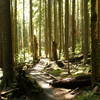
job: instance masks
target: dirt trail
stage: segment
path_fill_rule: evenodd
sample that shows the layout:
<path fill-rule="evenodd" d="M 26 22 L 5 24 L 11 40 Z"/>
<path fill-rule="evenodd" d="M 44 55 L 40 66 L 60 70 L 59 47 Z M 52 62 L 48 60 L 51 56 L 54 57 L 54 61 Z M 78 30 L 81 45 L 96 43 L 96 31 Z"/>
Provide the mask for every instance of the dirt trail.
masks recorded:
<path fill-rule="evenodd" d="M 32 78 L 36 79 L 36 80 L 41 87 L 43 88 L 44 92 L 40 97 L 38 95 L 39 99 L 37 100 L 75 100 L 73 99 L 75 96 L 75 94 L 70 92 L 72 90 L 68 89 L 58 88 L 54 88 L 50 85 L 48 84 L 52 81 L 52 77 L 49 76 L 43 72 L 41 71 L 44 69 L 45 63 L 44 64 L 41 60 L 41 63 L 37 64 L 34 68 L 33 71 L 30 72 L 30 73 L 32 76 Z"/>

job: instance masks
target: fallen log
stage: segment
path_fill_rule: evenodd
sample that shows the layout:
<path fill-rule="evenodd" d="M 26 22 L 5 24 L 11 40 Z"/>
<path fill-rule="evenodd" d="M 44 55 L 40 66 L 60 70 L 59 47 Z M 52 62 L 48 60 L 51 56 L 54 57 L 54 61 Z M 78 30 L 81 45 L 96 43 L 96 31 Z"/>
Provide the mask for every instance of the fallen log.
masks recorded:
<path fill-rule="evenodd" d="M 51 83 L 50 83 L 53 87 L 62 88 L 73 89 L 77 88 L 81 88 L 89 86 L 91 86 L 91 75 L 90 74 L 88 75 L 84 75 L 73 78 L 68 78 L 60 80 L 54 81 Z"/>
<path fill-rule="evenodd" d="M 73 63 L 80 62 L 81 62 L 81 60 L 85 57 L 82 55 L 78 56 L 70 58 L 69 57 L 69 62 Z M 92 55 L 88 54 L 88 58 L 86 63 L 84 64 L 90 64 L 91 62 L 91 56 Z"/>
<path fill-rule="evenodd" d="M 83 54 L 82 56 L 70 58 L 69 61 L 70 62 L 72 63 L 79 62 L 83 59 Z"/>

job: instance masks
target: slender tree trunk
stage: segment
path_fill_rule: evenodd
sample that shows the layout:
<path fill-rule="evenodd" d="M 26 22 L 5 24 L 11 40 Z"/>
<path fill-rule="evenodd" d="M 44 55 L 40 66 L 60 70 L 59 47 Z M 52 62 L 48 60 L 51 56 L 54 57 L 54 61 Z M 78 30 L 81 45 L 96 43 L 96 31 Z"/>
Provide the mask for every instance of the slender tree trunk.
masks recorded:
<path fill-rule="evenodd" d="M 47 12 L 48 14 L 47 9 L 47 1 L 45 0 L 45 53 L 47 58 L 48 54 L 48 21 L 47 23 L 48 19 Z"/>
<path fill-rule="evenodd" d="M 40 0 L 39 11 L 39 56 L 41 56 L 41 0 Z"/>
<path fill-rule="evenodd" d="M 61 22 L 62 26 L 61 29 L 62 27 L 62 51 L 64 54 L 64 16 L 63 5 L 64 1 L 62 0 L 62 5 L 61 10 L 62 14 L 61 12 L 61 18 L 62 22 L 61 20 L 62 24 Z"/>
<path fill-rule="evenodd" d="M 69 48 L 68 43 L 69 45 L 68 41 L 69 31 L 69 4 L 68 0 L 65 0 L 65 59 L 68 59 L 69 57 L 69 56 L 68 46 Z"/>
<path fill-rule="evenodd" d="M 53 60 L 57 60 L 58 59 L 57 54 L 57 43 L 58 45 L 57 40 L 57 0 L 54 0 L 54 41 L 52 43 L 52 50 L 53 56 Z"/>
<path fill-rule="evenodd" d="M 25 0 L 23 0 L 23 50 L 24 60 L 25 62 Z"/>
<path fill-rule="evenodd" d="M 62 11 L 61 13 L 62 7 L 62 0 L 58 0 L 59 6 L 59 36 L 60 36 L 59 40 L 60 38 L 59 43 L 60 41 L 59 46 L 59 59 L 61 56 L 61 52 L 62 48 L 61 44 L 62 40 L 61 41 L 62 37 L 62 15 L 61 17 Z"/>
<path fill-rule="evenodd" d="M 76 31 L 75 30 L 77 29 L 75 28 L 76 26 L 75 22 L 76 24 L 75 17 L 75 0 L 73 0 L 72 3 L 72 52 L 74 55 L 75 51 L 76 39 Z"/>
<path fill-rule="evenodd" d="M 54 0 L 54 40 L 57 44 L 57 0 Z"/>
<path fill-rule="evenodd" d="M 65 0 L 65 59 L 69 60 L 69 49 L 68 51 L 69 47 L 69 41 L 68 43 L 69 39 L 68 40 L 69 36 L 69 1 L 67 0 Z M 69 61 L 68 64 L 68 74 L 70 74 L 70 70 Z"/>
<path fill-rule="evenodd" d="M 17 57 L 18 53 L 18 42 L 17 29 L 17 0 L 15 0 L 15 4 L 14 13 L 14 56 L 15 60 L 14 58 L 15 62 L 17 62 L 17 58 L 18 56 Z"/>
<path fill-rule="evenodd" d="M 30 16 L 29 23 L 30 21 L 29 28 L 30 39 L 31 45 L 30 44 L 31 47 L 30 48 L 32 53 L 33 61 L 33 63 L 35 59 L 34 58 L 34 52 L 33 39 L 34 39 L 33 36 L 33 27 L 32 16 L 33 18 L 32 13 L 32 0 L 29 1 L 30 5 Z"/>
<path fill-rule="evenodd" d="M 52 27 L 51 23 L 52 25 L 51 21 L 52 23 L 52 18 L 51 14 L 52 10 L 52 0 L 48 0 L 48 30 L 49 42 L 48 40 L 49 50 L 48 48 L 49 52 L 49 58 L 52 59 L 52 54 L 51 50 L 52 38 L 51 40 L 52 34 Z"/>
<path fill-rule="evenodd" d="M 75 7 L 77 8 L 76 11 L 77 11 L 76 14 L 77 12 L 76 17 L 77 17 L 76 20 L 77 20 L 76 23 L 76 42 L 79 44 L 81 44 L 81 40 L 80 29 L 80 25 L 81 27 L 80 22 L 80 16 L 81 18 L 80 13 L 80 8 L 81 10 L 80 5 L 79 1 L 80 2 L 81 1 L 77 0 L 76 0 L 76 4 L 77 3 Z"/>
<path fill-rule="evenodd" d="M 83 53 L 84 49 L 84 38 L 83 40 L 84 34 L 83 36 L 84 32 L 84 0 L 81 0 L 80 4 L 81 2 L 81 30 L 82 42 L 82 48 L 81 52 Z"/>
<path fill-rule="evenodd" d="M 84 55 L 84 63 L 88 62 L 87 61 L 87 58 L 89 50 L 89 36 L 88 31 L 89 33 L 89 26 L 88 28 L 89 22 L 89 18 L 88 20 L 89 15 L 88 10 L 88 0 L 84 0 L 84 30 L 85 28 L 83 36 L 84 40 L 84 45 L 83 43 L 84 47 L 83 45 L 84 49 L 83 51 Z"/>

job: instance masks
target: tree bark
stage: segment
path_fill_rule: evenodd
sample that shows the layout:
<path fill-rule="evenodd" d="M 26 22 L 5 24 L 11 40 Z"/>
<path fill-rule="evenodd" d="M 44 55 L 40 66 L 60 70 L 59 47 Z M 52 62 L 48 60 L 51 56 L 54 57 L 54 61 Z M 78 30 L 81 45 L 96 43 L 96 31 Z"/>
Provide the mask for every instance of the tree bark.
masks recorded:
<path fill-rule="evenodd" d="M 51 17 L 52 13 L 52 0 L 48 0 L 48 34 L 49 38 L 48 36 L 49 40 L 48 42 L 49 48 L 48 47 L 49 52 L 49 58 L 52 59 L 51 44 L 52 44 L 52 15 Z"/>
<path fill-rule="evenodd" d="M 48 16 L 47 15 L 48 13 L 47 8 L 48 10 L 47 5 L 47 0 L 43 1 L 45 2 L 45 54 L 47 58 L 48 54 Z"/>
<path fill-rule="evenodd" d="M 3 83 L 4 81 L 3 85 L 4 87 L 8 87 L 11 86 L 12 81 L 13 83 L 14 77 L 13 62 L 12 46 L 12 39 L 11 26 L 10 11 L 10 0 L 1 0 L 0 3 L 0 9 L 1 7 L 0 12 L 0 35 L 2 39 L 1 42 L 2 40 L 2 57 L 3 71 Z"/>
<path fill-rule="evenodd" d="M 67 59 L 68 61 L 69 55 L 68 48 L 69 46 L 68 45 L 69 43 L 68 42 L 69 30 L 69 4 L 68 0 L 65 0 L 65 59 Z"/>
<path fill-rule="evenodd" d="M 42 16 L 41 11 L 41 0 L 40 0 L 39 7 L 39 56 L 41 56 L 41 14 Z"/>
<path fill-rule="evenodd" d="M 74 55 L 75 51 L 76 39 L 76 35 L 75 28 L 76 30 L 76 26 L 75 22 L 76 24 L 75 19 L 75 0 L 73 0 L 72 3 L 72 52 Z"/>
<path fill-rule="evenodd" d="M 100 52 L 99 54 L 100 50 L 100 16 L 99 12 L 100 8 L 99 9 L 100 3 L 100 1 L 98 0 L 91 0 L 91 6 L 92 4 L 91 9 L 92 13 L 91 16 L 92 14 L 91 19 L 91 30 L 92 34 L 91 32 L 92 42 L 92 80 L 94 86 L 96 82 L 97 83 L 100 82 Z"/>
<path fill-rule="evenodd" d="M 84 61 L 85 64 L 87 61 L 88 54 L 89 50 L 89 32 L 88 34 L 89 30 L 89 26 L 87 25 L 89 25 L 89 21 L 88 16 L 89 18 L 88 7 L 88 0 L 84 0 L 84 28 L 83 41 L 84 42 L 83 47 Z"/>

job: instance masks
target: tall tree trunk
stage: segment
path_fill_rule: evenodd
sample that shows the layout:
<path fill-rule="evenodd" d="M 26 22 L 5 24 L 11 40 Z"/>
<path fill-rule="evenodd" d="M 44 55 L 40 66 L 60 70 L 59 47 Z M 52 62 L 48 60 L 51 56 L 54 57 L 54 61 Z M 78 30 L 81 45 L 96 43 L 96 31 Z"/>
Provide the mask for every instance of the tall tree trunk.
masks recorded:
<path fill-rule="evenodd" d="M 0 35 L 2 39 L 1 42 L 2 40 L 2 56 L 3 70 L 3 78 L 4 82 L 3 86 L 7 87 L 11 86 L 12 81 L 13 83 L 14 77 L 13 62 L 12 46 L 12 41 L 11 26 L 10 11 L 10 0 L 1 0 L 0 5 L 0 9 L 1 7 L 0 12 Z"/>
<path fill-rule="evenodd" d="M 88 7 L 88 0 L 84 0 L 84 28 L 83 41 L 84 39 L 83 49 L 84 59 L 84 63 L 88 62 L 87 61 L 87 58 L 89 50 L 89 32 L 88 34 L 89 30 L 89 26 L 87 25 L 89 25 L 89 21 L 88 16 L 89 18 Z"/>
<path fill-rule="evenodd" d="M 32 16 L 33 18 L 32 13 L 32 0 L 30 0 L 29 4 L 30 2 L 30 16 L 29 23 L 30 21 L 29 27 L 29 31 L 31 46 L 30 44 L 31 47 L 30 48 L 32 53 L 33 61 L 34 63 L 34 52 L 33 39 L 33 27 Z"/>
<path fill-rule="evenodd" d="M 59 36 L 60 36 L 59 40 L 60 38 L 59 43 L 60 41 L 59 46 L 59 59 L 61 56 L 61 52 L 62 48 L 61 44 L 62 40 L 61 41 L 62 37 L 62 15 L 61 17 L 62 11 L 61 13 L 62 9 L 62 0 L 58 0 L 59 6 Z"/>
<path fill-rule="evenodd" d="M 69 4 L 68 0 L 65 0 L 65 59 L 68 59 L 69 57 L 69 56 L 68 46 L 69 48 L 68 43 L 69 45 L 68 41 L 69 31 Z"/>
<path fill-rule="evenodd" d="M 92 14 L 91 19 L 91 30 L 92 34 L 91 32 L 92 42 L 92 72 L 93 78 L 92 76 L 93 85 L 95 85 L 95 83 L 100 82 L 100 14 L 99 13 L 100 9 L 99 5 L 100 7 L 100 0 L 91 0 L 91 12 L 92 12 L 91 16 Z"/>
<path fill-rule="evenodd" d="M 76 20 L 76 42 L 79 44 L 81 44 L 81 40 L 80 29 L 80 25 L 81 27 L 80 22 L 80 17 L 81 19 L 80 12 L 80 8 L 81 10 L 80 5 L 79 1 L 80 2 L 81 1 L 77 0 L 76 0 L 76 4 L 77 3 L 75 7 L 77 8 L 76 11 L 77 11 L 76 14 L 77 12 L 76 17 L 77 17 Z"/>
<path fill-rule="evenodd" d="M 51 26 L 52 22 L 52 15 L 51 17 L 52 11 L 52 0 L 48 0 L 48 30 L 49 42 L 48 40 L 49 50 L 48 48 L 49 52 L 49 58 L 52 59 L 51 44 L 52 44 L 52 24 Z"/>
<path fill-rule="evenodd" d="M 45 53 L 47 58 L 48 54 L 48 21 L 47 23 L 48 19 L 47 12 L 48 14 L 47 7 L 47 0 L 45 0 Z"/>
<path fill-rule="evenodd" d="M 61 7 L 62 5 L 61 10 L 62 13 L 61 14 L 61 18 L 62 22 L 61 20 L 62 24 L 61 22 L 62 26 L 61 29 L 62 27 L 62 51 L 64 54 L 64 13 L 63 9 L 64 5 L 63 6 L 64 1 L 62 0 L 62 4 Z"/>
<path fill-rule="evenodd" d="M 57 0 L 54 0 L 54 40 L 57 44 Z"/>
<path fill-rule="evenodd" d="M 81 4 L 81 30 L 82 42 L 82 47 L 81 51 L 83 54 L 84 48 L 84 38 L 83 40 L 84 34 L 83 36 L 84 32 L 84 0 L 81 0 L 80 4 L 81 2 L 80 6 Z"/>
<path fill-rule="evenodd" d="M 65 59 L 69 60 L 69 49 L 68 51 L 69 47 L 69 41 L 68 43 L 69 39 L 68 40 L 69 36 L 69 1 L 67 0 L 65 0 Z M 68 72 L 70 75 L 70 70 L 69 63 L 68 61 Z"/>
<path fill-rule="evenodd" d="M 25 0 L 23 0 L 23 52 L 24 60 L 24 62 L 26 57 L 25 56 Z"/>
<path fill-rule="evenodd" d="M 18 55 L 17 57 L 18 53 L 18 42 L 17 29 L 17 0 L 15 0 L 15 4 L 14 13 L 14 56 L 15 60 L 14 58 L 15 62 L 16 63 L 17 63 L 17 59 Z"/>
<path fill-rule="evenodd" d="M 41 56 L 41 0 L 40 0 L 39 11 L 39 56 Z"/>
<path fill-rule="evenodd" d="M 54 0 L 54 41 L 52 43 L 52 52 L 53 60 L 57 60 L 58 59 L 57 54 L 57 43 L 58 45 L 57 40 L 57 0 Z"/>
<path fill-rule="evenodd" d="M 75 0 L 73 0 L 72 3 L 72 52 L 74 55 L 75 51 L 76 39 L 76 30 L 75 32 L 76 28 L 76 26 L 75 22 L 76 24 L 75 17 Z"/>

